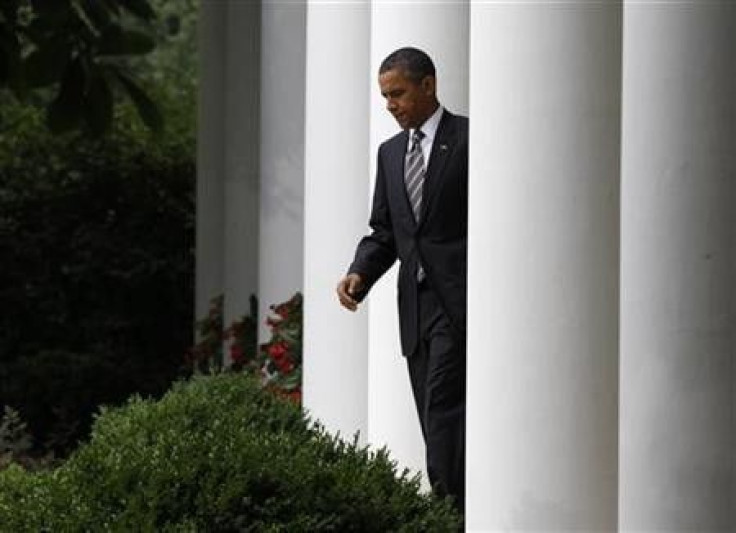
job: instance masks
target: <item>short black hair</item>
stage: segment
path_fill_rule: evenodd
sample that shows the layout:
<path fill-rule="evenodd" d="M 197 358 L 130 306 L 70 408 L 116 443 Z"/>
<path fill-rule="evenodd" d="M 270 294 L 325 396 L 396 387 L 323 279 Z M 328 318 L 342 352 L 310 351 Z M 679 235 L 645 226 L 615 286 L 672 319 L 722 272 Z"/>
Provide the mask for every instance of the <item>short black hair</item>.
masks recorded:
<path fill-rule="evenodd" d="M 393 52 L 384 59 L 379 68 L 379 75 L 391 70 L 396 69 L 402 70 L 407 77 L 413 81 L 418 83 L 427 76 L 436 77 L 436 72 L 435 67 L 430 57 L 423 51 L 419 49 L 411 47 L 404 47 Z"/>

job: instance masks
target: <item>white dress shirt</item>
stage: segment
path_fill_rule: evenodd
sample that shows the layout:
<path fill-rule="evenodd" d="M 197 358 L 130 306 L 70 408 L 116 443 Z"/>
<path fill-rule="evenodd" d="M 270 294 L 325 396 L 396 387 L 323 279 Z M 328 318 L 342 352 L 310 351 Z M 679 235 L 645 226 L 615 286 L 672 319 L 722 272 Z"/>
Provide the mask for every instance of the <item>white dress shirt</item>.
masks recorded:
<path fill-rule="evenodd" d="M 425 169 L 425 171 L 428 164 L 431 153 L 433 143 L 444 109 L 440 104 L 435 112 L 419 128 L 425 135 L 420 144 L 423 153 Z M 411 147 L 412 141 L 415 129 L 409 129 L 409 140 L 407 144 L 407 154 Z"/>

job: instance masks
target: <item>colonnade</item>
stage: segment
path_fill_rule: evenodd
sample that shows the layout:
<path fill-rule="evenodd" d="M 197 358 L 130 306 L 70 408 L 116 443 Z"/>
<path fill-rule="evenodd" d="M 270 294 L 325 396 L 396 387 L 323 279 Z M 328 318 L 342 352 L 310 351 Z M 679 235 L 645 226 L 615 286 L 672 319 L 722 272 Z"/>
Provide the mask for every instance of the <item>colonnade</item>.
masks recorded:
<path fill-rule="evenodd" d="M 377 145 L 398 128 L 383 107 L 376 80 L 379 62 L 392 50 L 409 44 L 425 49 L 437 63 L 439 98 L 449 110 L 471 116 L 469 253 L 467 531 L 721 531 L 736 528 L 734 349 L 736 308 L 736 151 L 736 7 L 729 2 L 480 2 L 365 1 L 272 3 L 203 1 L 202 77 L 198 247 L 198 296 L 221 286 L 236 307 L 248 284 L 262 292 L 303 283 L 305 306 L 304 400 L 306 409 L 331 430 L 373 445 L 387 445 L 401 465 L 422 469 L 423 449 L 404 362 L 399 353 L 393 271 L 375 288 L 364 308 L 353 315 L 339 308 L 333 289 L 350 262 L 356 242 L 366 231 Z M 256 202 L 257 220 L 238 209 Z M 254 256 L 260 266 L 250 281 Z M 291 274 L 278 270 L 287 261 Z"/>

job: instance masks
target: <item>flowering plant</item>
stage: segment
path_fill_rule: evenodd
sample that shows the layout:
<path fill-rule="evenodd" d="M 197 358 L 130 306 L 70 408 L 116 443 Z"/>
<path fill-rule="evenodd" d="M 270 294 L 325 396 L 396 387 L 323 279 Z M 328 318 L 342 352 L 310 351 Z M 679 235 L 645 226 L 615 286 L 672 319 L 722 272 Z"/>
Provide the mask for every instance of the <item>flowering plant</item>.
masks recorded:
<path fill-rule="evenodd" d="M 256 347 L 257 343 L 257 316 L 258 302 L 255 296 L 251 296 L 250 303 L 250 315 L 244 315 L 239 319 L 235 320 L 228 328 L 223 331 L 223 342 L 229 345 L 230 361 L 230 369 L 234 371 L 246 371 L 257 372 L 261 364 L 258 360 Z"/>
<path fill-rule="evenodd" d="M 272 314 L 265 320 L 271 332 L 271 337 L 270 341 L 260 346 L 260 358 L 262 362 L 261 368 L 266 386 L 271 389 L 298 402 L 301 401 L 302 359 L 303 299 L 301 293 L 296 293 L 291 299 L 278 305 L 271 306 Z"/>
<path fill-rule="evenodd" d="M 271 313 L 265 320 L 271 332 L 271 340 L 257 347 L 257 300 L 251 296 L 251 314 L 243 316 L 224 329 L 223 312 L 223 297 L 219 296 L 212 301 L 208 315 L 197 323 L 199 341 L 188 353 L 188 363 L 195 372 L 214 373 L 225 370 L 250 372 L 258 375 L 264 387 L 279 395 L 286 397 L 297 402 L 301 402 L 302 356 L 302 294 L 296 293 L 290 300 L 270 307 Z M 230 364 L 226 364 L 223 355 L 223 345 L 229 350 Z"/>

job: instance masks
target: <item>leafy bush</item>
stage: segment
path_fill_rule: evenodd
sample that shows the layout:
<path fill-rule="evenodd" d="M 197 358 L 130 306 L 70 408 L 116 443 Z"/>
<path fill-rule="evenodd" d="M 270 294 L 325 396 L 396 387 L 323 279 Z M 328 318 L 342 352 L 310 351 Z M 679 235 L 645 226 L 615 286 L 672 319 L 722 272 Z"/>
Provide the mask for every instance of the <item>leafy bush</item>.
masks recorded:
<path fill-rule="evenodd" d="M 257 346 L 257 298 L 251 295 L 250 314 L 237 319 L 228 327 L 224 328 L 223 306 L 225 298 L 221 295 L 212 300 L 207 316 L 197 322 L 197 333 L 198 341 L 187 354 L 186 361 L 187 367 L 206 374 L 219 372 L 225 369 L 252 373 L 258 377 L 263 386 L 276 393 L 299 403 L 302 395 L 302 379 L 303 295 L 298 291 L 288 301 L 270 306 L 271 312 L 265 321 L 271 333 L 270 340 Z M 230 364 L 226 366 L 223 354 L 223 345 L 229 346 Z"/>
<path fill-rule="evenodd" d="M 19 413 L 11 408 L 6 406 L 0 421 L 0 469 L 6 463 L 10 463 L 18 457 L 22 457 L 31 447 L 31 437 L 27 430 L 27 427 L 20 417 Z"/>
<path fill-rule="evenodd" d="M 385 451 L 374 452 L 334 438 L 309 422 L 295 405 L 263 391 L 251 375 L 234 373 L 200 378 L 178 384 L 160 401 L 133 399 L 127 406 L 104 411 L 96 421 L 91 441 L 79 448 L 65 464 L 52 472 L 26 473 L 16 466 L 0 473 L 0 523 L 12 531 L 40 530 L 61 531 L 99 530 L 134 531 L 454 531 L 459 519 L 448 502 L 420 492 L 418 478 L 409 479 L 406 472 L 397 477 L 396 467 Z"/>

